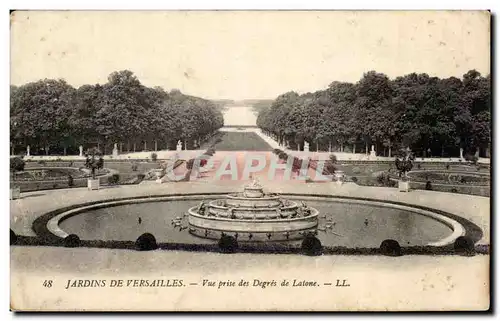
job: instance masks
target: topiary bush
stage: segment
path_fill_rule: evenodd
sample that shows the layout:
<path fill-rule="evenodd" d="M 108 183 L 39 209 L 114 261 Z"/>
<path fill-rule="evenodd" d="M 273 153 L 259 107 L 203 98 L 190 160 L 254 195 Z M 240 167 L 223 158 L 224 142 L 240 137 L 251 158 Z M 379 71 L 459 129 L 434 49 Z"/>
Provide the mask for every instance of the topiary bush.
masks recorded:
<path fill-rule="evenodd" d="M 143 234 L 137 238 L 136 243 L 135 241 L 136 249 L 139 251 L 145 251 L 154 250 L 158 248 L 158 246 L 155 237 L 150 233 L 145 233 Z"/>
<path fill-rule="evenodd" d="M 114 174 L 108 177 L 108 182 L 111 186 L 112 185 L 118 184 L 118 183 L 120 179 L 120 178 L 119 174 Z"/>
<path fill-rule="evenodd" d="M 363 171 L 358 167 L 356 166 L 351 169 L 352 173 L 357 174 L 361 173 Z"/>
<path fill-rule="evenodd" d="M 222 235 L 220 239 L 219 238 L 218 246 L 221 253 L 234 253 L 237 251 L 238 247 L 238 243 L 235 237 L 228 235 Z"/>
<path fill-rule="evenodd" d="M 427 181 L 425 186 L 425 190 L 432 190 L 432 185 L 430 181 Z"/>
<path fill-rule="evenodd" d="M 151 153 L 151 157 L 152 161 L 155 161 L 156 162 L 158 157 L 157 153 L 153 153 L 155 152 Z"/>
<path fill-rule="evenodd" d="M 189 171 L 190 170 L 193 168 L 194 163 L 194 159 L 189 159 L 186 163 L 186 167 Z"/>
<path fill-rule="evenodd" d="M 472 239 L 469 237 L 465 236 L 461 236 L 456 239 L 454 243 L 454 247 L 455 253 L 463 255 L 473 255 L 475 251 L 474 247 L 474 243 Z"/>
<path fill-rule="evenodd" d="M 303 240 L 302 242 L 301 249 L 303 253 L 303 254 L 311 256 L 317 256 L 322 254 L 323 248 L 320 240 L 313 234 L 307 234 Z"/>
<path fill-rule="evenodd" d="M 143 174 L 138 174 L 136 178 L 136 182 L 139 183 L 143 181 L 145 177 L 145 175 Z"/>
<path fill-rule="evenodd" d="M 14 157 L 10 159 L 10 171 L 12 174 L 13 181 L 14 180 L 16 180 L 16 176 L 17 172 L 23 171 L 25 166 L 25 161 L 20 157 Z"/>
<path fill-rule="evenodd" d="M 133 162 L 135 163 L 132 163 L 131 168 L 131 170 L 135 172 L 136 171 L 138 170 L 138 166 L 137 162 Z"/>
<path fill-rule="evenodd" d="M 73 187 L 74 185 L 74 179 L 70 173 L 67 178 L 68 184 L 69 187 Z"/>
<path fill-rule="evenodd" d="M 65 237 L 63 242 L 65 247 L 74 248 L 74 247 L 78 247 L 80 244 L 80 238 L 75 234 L 71 234 L 66 237 Z"/>
<path fill-rule="evenodd" d="M 380 248 L 380 250 L 381 254 L 389 256 L 400 256 L 402 255 L 401 248 L 400 244 L 396 241 L 391 239 L 387 240 L 385 240 L 381 243 Z"/>
<path fill-rule="evenodd" d="M 18 237 L 15 232 L 11 229 L 10 230 L 10 245 L 13 245 L 17 243 Z"/>
<path fill-rule="evenodd" d="M 351 181 L 355 183 L 359 180 L 358 179 L 357 177 L 351 177 Z"/>
<path fill-rule="evenodd" d="M 383 172 L 379 174 L 376 179 L 379 185 L 385 186 L 388 187 L 394 187 L 398 184 L 396 182 L 390 179 L 390 177 L 389 173 Z"/>
<path fill-rule="evenodd" d="M 479 159 L 478 158 L 476 155 L 466 154 L 464 157 L 465 160 L 473 164 L 474 165 L 476 165 Z"/>

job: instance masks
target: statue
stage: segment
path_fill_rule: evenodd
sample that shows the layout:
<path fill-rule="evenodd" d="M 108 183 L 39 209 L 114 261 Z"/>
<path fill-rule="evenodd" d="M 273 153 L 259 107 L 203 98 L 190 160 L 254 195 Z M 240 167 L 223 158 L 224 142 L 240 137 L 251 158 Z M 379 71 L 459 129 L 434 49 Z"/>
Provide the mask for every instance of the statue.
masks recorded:
<path fill-rule="evenodd" d="M 413 161 L 415 158 L 413 154 L 409 148 L 402 150 L 395 160 L 395 165 L 399 172 L 398 174 L 400 179 L 401 178 L 406 179 L 406 175 L 413 167 Z"/>
<path fill-rule="evenodd" d="M 249 177 L 253 180 L 252 181 L 251 183 L 247 185 L 247 187 L 254 188 L 260 188 L 262 187 L 259 182 L 257 178 Z"/>
<path fill-rule="evenodd" d="M 202 215 L 206 214 L 205 213 L 205 204 L 203 200 L 199 205 L 198 208 L 198 213 Z"/>
<path fill-rule="evenodd" d="M 176 148 L 176 151 L 182 151 L 182 144 L 181 140 L 178 140 Z"/>

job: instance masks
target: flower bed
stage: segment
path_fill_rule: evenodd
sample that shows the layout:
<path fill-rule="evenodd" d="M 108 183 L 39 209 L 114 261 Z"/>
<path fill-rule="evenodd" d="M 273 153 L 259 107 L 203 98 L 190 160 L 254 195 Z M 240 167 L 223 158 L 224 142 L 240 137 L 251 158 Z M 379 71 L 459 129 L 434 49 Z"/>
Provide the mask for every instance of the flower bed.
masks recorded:
<path fill-rule="evenodd" d="M 434 184 L 464 185 L 477 186 L 489 186 L 491 180 L 489 174 L 483 174 L 468 172 L 460 172 L 452 171 L 448 172 L 444 171 L 435 171 L 427 170 L 425 171 L 413 171 L 408 173 L 408 178 L 413 181 L 427 183 L 425 182 L 429 181 Z"/>

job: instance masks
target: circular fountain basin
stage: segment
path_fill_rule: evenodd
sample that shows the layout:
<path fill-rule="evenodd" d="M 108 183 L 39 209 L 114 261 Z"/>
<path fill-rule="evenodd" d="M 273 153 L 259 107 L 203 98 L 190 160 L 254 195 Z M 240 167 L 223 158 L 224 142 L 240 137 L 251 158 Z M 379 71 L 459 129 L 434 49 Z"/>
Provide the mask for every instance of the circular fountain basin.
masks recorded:
<path fill-rule="evenodd" d="M 309 197 L 289 196 L 295 202 L 305 200 L 309 206 L 320 212 L 318 217 L 317 236 L 324 246 L 340 246 L 348 248 L 371 247 L 378 247 L 384 239 L 394 239 L 404 246 L 421 246 L 430 245 L 439 246 L 453 243 L 455 239 L 465 233 L 464 227 L 449 217 L 428 210 L 426 211 L 406 205 L 398 205 L 372 200 L 360 200 L 330 197 L 317 197 L 313 199 Z M 183 230 L 173 225 L 172 220 L 182 216 L 202 201 L 212 197 L 192 195 L 179 197 L 164 196 L 103 202 L 69 210 L 54 217 L 46 224 L 49 232 L 63 238 L 69 234 L 76 234 L 83 240 L 134 241 L 143 233 L 152 233 L 159 242 L 187 243 L 192 244 L 207 244 L 214 243 L 214 239 L 196 236 L 187 229 L 187 218 L 183 218 Z M 248 241 L 248 233 L 241 232 L 237 241 Z M 268 242 L 291 243 L 295 240 L 269 240 L 264 236 Z M 140 216 L 142 224 L 137 223 Z"/>

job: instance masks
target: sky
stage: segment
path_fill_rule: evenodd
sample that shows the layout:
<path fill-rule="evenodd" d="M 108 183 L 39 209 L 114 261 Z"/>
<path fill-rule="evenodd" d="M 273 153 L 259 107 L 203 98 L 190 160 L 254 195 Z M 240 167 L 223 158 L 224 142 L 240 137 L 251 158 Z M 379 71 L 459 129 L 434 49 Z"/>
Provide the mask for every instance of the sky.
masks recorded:
<path fill-rule="evenodd" d="M 332 81 L 357 82 L 366 71 L 374 70 L 385 73 L 391 78 L 414 72 L 443 77 L 460 77 L 470 69 L 475 69 L 485 75 L 490 71 L 490 17 L 488 12 L 459 11 L 242 11 L 18 11 L 11 15 L 11 84 L 18 85 L 46 78 L 62 78 L 75 87 L 85 84 L 105 83 L 109 74 L 114 71 L 130 69 L 145 86 L 162 86 L 165 90 L 178 89 L 184 93 L 211 99 L 270 99 L 292 90 L 302 93 L 326 88 Z"/>

